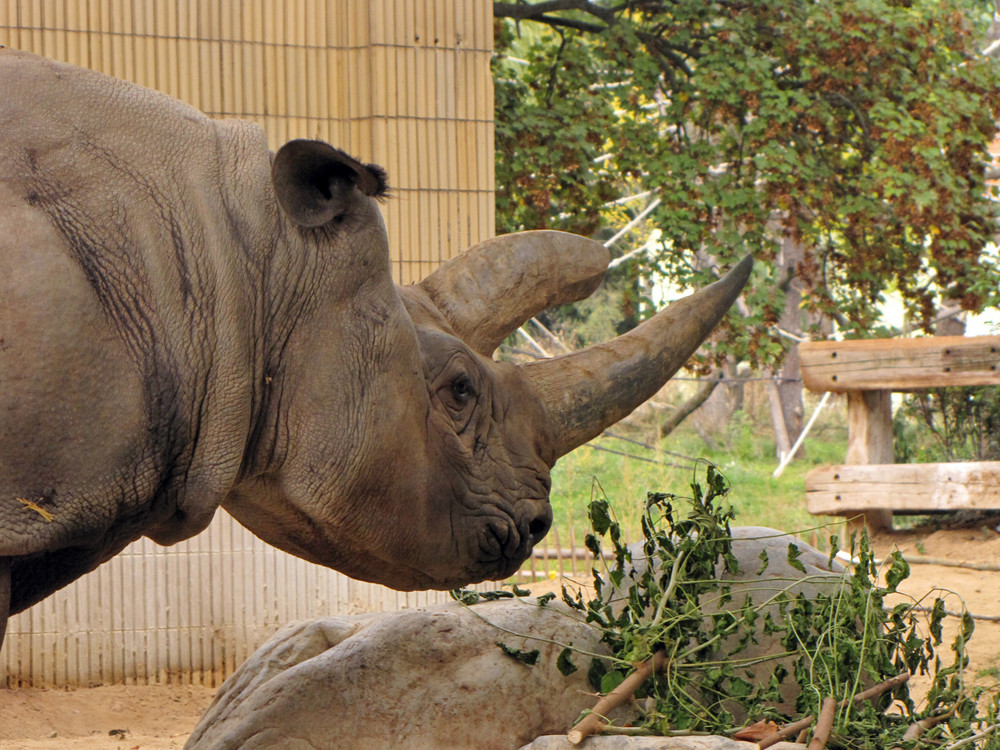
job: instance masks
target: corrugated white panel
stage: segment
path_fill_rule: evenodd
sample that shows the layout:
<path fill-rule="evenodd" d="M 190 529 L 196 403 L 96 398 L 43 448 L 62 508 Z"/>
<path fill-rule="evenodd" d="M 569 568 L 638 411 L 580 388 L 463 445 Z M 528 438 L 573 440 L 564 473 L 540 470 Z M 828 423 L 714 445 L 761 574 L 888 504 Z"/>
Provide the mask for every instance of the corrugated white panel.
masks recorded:
<path fill-rule="evenodd" d="M 85 685 L 99 683 L 191 683 L 215 686 L 281 625 L 292 621 L 323 616 L 414 607 L 447 600 L 446 592 L 396 592 L 381 586 L 359 582 L 278 551 L 253 536 L 222 511 L 203 534 L 167 549 L 143 538 L 103 566 L 10 620 L 6 641 L 0 651 L 0 669 L 9 685 Z"/>

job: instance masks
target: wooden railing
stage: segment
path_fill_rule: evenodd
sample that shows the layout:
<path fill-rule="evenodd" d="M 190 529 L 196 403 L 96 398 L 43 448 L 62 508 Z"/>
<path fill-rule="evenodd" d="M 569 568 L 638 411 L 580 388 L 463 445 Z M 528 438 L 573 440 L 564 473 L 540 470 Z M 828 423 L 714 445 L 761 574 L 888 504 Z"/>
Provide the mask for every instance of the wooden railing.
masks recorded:
<path fill-rule="evenodd" d="M 1000 336 L 978 337 L 939 337 L 802 343 L 799 348 L 803 383 L 810 391 L 846 393 L 848 402 L 848 443 L 845 464 L 819 467 L 809 472 L 805 480 L 807 510 L 812 514 L 862 517 L 870 529 L 891 528 L 892 516 L 964 509 L 1000 509 L 1000 462 L 965 462 L 914 464 L 894 464 L 893 438 L 890 393 L 935 387 L 1000 385 Z"/>

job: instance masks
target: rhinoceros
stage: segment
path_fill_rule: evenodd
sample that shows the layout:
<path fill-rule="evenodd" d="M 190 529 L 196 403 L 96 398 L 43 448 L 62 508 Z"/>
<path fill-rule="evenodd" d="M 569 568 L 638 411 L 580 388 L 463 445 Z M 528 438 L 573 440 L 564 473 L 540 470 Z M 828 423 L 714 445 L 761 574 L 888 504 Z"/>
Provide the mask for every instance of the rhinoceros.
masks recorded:
<path fill-rule="evenodd" d="M 388 196 L 385 172 L 320 141 L 294 140 L 272 153 L 261 128 L 245 121 L 213 119 L 166 95 L 103 75 L 21 52 L 0 49 L 0 635 L 8 618 L 101 564 L 142 535 L 167 545 L 201 532 L 220 506 L 266 542 L 313 562 L 402 590 L 451 587 L 511 575 L 550 526 L 550 469 L 560 456 L 591 439 L 652 395 L 692 354 L 736 298 L 751 270 L 748 258 L 714 283 L 611 342 L 554 359 L 518 366 L 491 357 L 503 339 L 539 310 L 587 296 L 597 289 L 610 258 L 599 242 L 548 230 L 503 236 L 475 246 L 412 287 L 394 285 L 379 202 Z"/>

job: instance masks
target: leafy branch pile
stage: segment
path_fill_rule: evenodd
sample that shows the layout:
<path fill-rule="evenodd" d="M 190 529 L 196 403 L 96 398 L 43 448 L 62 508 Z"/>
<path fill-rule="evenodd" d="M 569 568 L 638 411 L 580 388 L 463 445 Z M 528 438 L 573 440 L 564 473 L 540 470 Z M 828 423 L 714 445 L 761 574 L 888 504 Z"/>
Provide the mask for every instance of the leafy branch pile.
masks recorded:
<path fill-rule="evenodd" d="M 996 696 L 981 708 L 981 690 L 965 682 L 966 645 L 975 624 L 965 613 L 946 658 L 936 651 L 943 641 L 944 603 L 939 597 L 928 609 L 907 601 L 888 608 L 885 600 L 909 574 L 909 566 L 897 552 L 886 559 L 885 588 L 878 584 L 880 569 L 864 532 L 852 542 L 853 571 L 844 574 L 844 584 L 810 598 L 792 593 L 791 585 L 756 603 L 732 578 L 738 568 L 729 527 L 734 514 L 723 502 L 729 488 L 723 476 L 709 465 L 704 489 L 694 481 L 690 500 L 669 494 L 649 493 L 642 523 L 642 545 L 627 545 L 607 499 L 598 496 L 588 508 L 593 531 L 586 541 L 595 558 L 593 598 L 563 588 L 563 601 L 602 633 L 614 656 L 611 660 L 592 659 L 588 676 L 594 688 L 607 695 L 621 685 L 639 665 L 651 672 L 634 693 L 644 707 L 641 724 L 651 735 L 705 733 L 743 737 L 733 728 L 746 717 L 771 730 L 803 716 L 819 717 L 825 701 L 831 725 L 825 747 L 845 750 L 948 747 L 1000 722 L 1000 699 Z M 932 686 L 918 706 L 908 691 L 907 675 L 929 674 Z M 798 546 L 788 544 L 787 563 L 809 580 Z M 775 653 L 750 653 L 765 636 L 780 644 Z M 999 737 L 987 734 L 979 748 L 1000 748 Z M 560 657 L 560 667 L 575 668 L 569 648 Z M 774 563 L 762 551 L 758 575 Z M 837 554 L 837 538 L 831 537 L 830 565 Z M 884 687 L 858 698 L 868 687 L 885 682 Z M 658 669 L 648 667 L 655 655 Z"/>

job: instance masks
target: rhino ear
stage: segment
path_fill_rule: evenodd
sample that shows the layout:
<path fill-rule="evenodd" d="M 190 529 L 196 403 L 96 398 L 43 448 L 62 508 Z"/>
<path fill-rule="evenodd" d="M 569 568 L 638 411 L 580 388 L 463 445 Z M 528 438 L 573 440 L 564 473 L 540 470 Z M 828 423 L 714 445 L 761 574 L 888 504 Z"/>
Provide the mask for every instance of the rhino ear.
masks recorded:
<path fill-rule="evenodd" d="M 318 227 L 346 213 L 358 196 L 357 191 L 366 196 L 378 198 L 385 196 L 388 190 L 384 170 L 376 165 L 364 164 L 324 142 L 309 140 L 293 140 L 284 145 L 275 155 L 272 165 L 272 181 L 280 206 L 292 220 L 303 227 Z"/>

